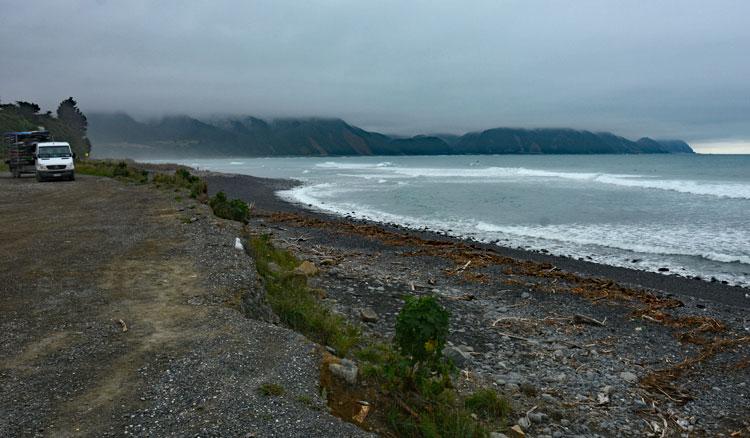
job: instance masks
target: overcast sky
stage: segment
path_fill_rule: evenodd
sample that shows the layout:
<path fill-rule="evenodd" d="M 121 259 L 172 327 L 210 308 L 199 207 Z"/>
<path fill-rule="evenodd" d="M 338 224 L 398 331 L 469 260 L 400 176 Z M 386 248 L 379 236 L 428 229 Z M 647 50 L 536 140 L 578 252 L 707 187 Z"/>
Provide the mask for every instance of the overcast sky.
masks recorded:
<path fill-rule="evenodd" d="M 635 1 L 578 0 L 574 1 L 353 1 L 285 1 L 0 0 L 0 100 L 33 100 L 52 110 L 66 96 L 75 96 L 85 111 L 125 111 L 140 118 L 175 113 L 199 116 L 214 114 L 250 114 L 265 117 L 288 116 L 337 116 L 359 126 L 388 133 L 464 132 L 499 126 L 568 127 L 610 131 L 632 138 L 643 136 L 684 138 L 692 143 L 750 144 L 750 1 Z"/>

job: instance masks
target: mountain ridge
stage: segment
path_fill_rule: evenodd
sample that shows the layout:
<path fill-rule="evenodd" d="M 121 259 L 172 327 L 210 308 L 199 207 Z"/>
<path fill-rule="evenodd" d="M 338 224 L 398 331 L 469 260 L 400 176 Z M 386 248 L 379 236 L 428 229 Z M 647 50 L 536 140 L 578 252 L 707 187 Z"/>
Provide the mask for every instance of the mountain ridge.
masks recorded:
<path fill-rule="evenodd" d="M 95 154 L 104 157 L 169 157 L 177 155 L 187 157 L 232 156 L 332 156 L 355 155 L 450 155 L 473 154 L 624 154 L 653 153 L 694 153 L 689 145 L 681 140 L 656 140 L 646 137 L 633 141 L 611 133 L 561 128 L 524 129 L 520 128 L 494 128 L 462 135 L 438 134 L 403 137 L 391 136 L 362 129 L 337 118 L 282 118 L 267 120 L 251 116 L 226 117 L 203 120 L 183 115 L 171 116 L 148 122 L 139 122 L 124 113 L 90 113 L 89 118 L 89 135 L 96 146 Z"/>

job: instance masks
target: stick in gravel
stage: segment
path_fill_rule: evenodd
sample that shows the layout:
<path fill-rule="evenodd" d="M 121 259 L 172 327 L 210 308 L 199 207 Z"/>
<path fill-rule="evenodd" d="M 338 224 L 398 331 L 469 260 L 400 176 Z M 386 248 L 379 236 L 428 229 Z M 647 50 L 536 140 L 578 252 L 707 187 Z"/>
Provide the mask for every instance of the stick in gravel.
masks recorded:
<path fill-rule="evenodd" d="M 573 318 L 573 322 L 576 323 L 581 323 L 600 326 L 605 326 L 606 318 L 604 320 L 600 321 L 588 316 L 580 314 L 575 314 Z"/>
<path fill-rule="evenodd" d="M 126 324 L 123 319 L 118 319 L 117 322 L 121 325 L 122 331 L 123 332 L 127 332 L 128 330 L 128 328 Z"/>

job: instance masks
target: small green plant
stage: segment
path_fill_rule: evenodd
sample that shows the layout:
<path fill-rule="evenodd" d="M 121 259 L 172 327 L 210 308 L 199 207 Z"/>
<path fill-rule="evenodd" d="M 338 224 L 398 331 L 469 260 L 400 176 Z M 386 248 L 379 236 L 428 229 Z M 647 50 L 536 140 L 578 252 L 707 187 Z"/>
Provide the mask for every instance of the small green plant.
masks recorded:
<path fill-rule="evenodd" d="M 176 192 L 180 189 L 187 189 L 190 197 L 195 199 L 204 196 L 207 192 L 207 184 L 203 179 L 190 173 L 187 169 L 179 168 L 172 175 L 164 173 L 159 173 L 155 174 L 153 180 L 156 185 L 160 187 L 174 188 Z"/>
<path fill-rule="evenodd" d="M 244 201 L 237 199 L 229 200 L 224 192 L 219 192 L 209 200 L 209 204 L 216 216 L 226 219 L 234 220 L 244 223 L 248 222 L 250 215 L 250 208 Z"/>
<path fill-rule="evenodd" d="M 395 341 L 403 354 L 411 359 L 414 364 L 423 363 L 431 367 L 439 362 L 442 357 L 442 351 L 448 334 L 449 324 L 449 312 L 439 304 L 435 298 L 430 296 L 416 298 L 407 296 L 405 305 L 397 317 L 395 329 Z"/>
<path fill-rule="evenodd" d="M 492 389 L 481 389 L 469 396 L 464 401 L 465 407 L 481 417 L 489 419 L 504 419 L 511 413 L 511 408 L 507 400 L 501 397 Z"/>
<path fill-rule="evenodd" d="M 304 395 L 300 395 L 295 399 L 307 407 L 314 410 L 320 410 L 320 406 L 316 405 L 311 396 L 310 396 L 306 394 L 302 394 Z"/>
<path fill-rule="evenodd" d="M 273 383 L 267 383 L 260 386 L 259 391 L 262 395 L 269 396 L 280 396 L 285 393 L 285 389 L 281 385 Z"/>

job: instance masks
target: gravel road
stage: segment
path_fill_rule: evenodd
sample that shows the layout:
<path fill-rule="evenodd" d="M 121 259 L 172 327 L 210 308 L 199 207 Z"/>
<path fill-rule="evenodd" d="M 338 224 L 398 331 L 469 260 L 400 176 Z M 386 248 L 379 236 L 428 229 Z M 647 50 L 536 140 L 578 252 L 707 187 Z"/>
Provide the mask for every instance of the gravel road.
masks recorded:
<path fill-rule="evenodd" d="M 74 182 L 37 183 L 33 178 L 14 179 L 0 173 L 0 405 L 0 436 L 363 436 L 363 431 L 328 414 L 318 392 L 319 349 L 299 334 L 261 320 L 274 319 L 261 303 L 253 261 L 233 246 L 239 225 L 214 218 L 205 206 L 177 198 L 175 194 L 144 186 L 127 185 L 110 179 L 81 176 Z M 257 389 L 266 382 L 281 385 L 285 390 L 282 396 L 263 396 Z"/>

